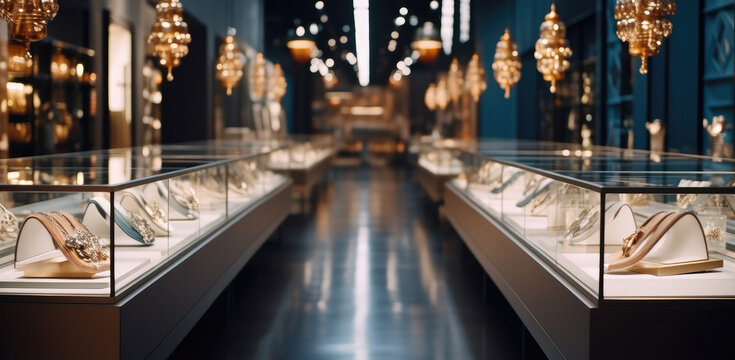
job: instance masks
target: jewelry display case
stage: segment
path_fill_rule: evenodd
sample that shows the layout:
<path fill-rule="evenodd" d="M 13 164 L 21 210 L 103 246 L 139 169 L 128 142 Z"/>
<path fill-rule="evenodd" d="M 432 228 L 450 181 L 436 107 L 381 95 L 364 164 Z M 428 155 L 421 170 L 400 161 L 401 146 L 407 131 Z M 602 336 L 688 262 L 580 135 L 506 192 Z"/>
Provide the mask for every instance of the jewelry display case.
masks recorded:
<path fill-rule="evenodd" d="M 614 333 L 633 323 L 642 323 L 654 333 L 646 341 L 631 340 L 632 348 L 652 349 L 652 345 L 688 334 L 703 342 L 701 334 L 710 332 L 712 325 L 706 314 L 732 314 L 735 307 L 735 253 L 729 249 L 735 241 L 735 213 L 730 203 L 735 197 L 735 162 L 691 155 L 665 153 L 652 156 L 650 152 L 543 142 L 505 141 L 481 141 L 476 152 L 460 152 L 454 156 L 463 166 L 462 174 L 448 183 L 445 198 L 447 216 L 491 277 L 497 283 L 549 357 L 586 358 L 601 354 L 615 341 Z M 679 316 L 682 322 L 671 325 L 667 316 Z"/>
<path fill-rule="evenodd" d="M 290 179 L 266 168 L 272 152 L 281 149 L 275 145 L 204 143 L 107 150 L 2 160 L 0 165 L 8 176 L 0 181 L 1 222 L 0 243 L 0 315 L 6 319 L 21 318 L 30 314 L 48 312 L 90 320 L 91 325 L 78 322 L 48 324 L 42 317 L 32 316 L 19 322 L 19 333 L 37 332 L 43 327 L 51 327 L 63 334 L 74 333 L 100 341 L 90 352 L 92 358 L 144 357 L 178 342 L 171 339 L 186 335 L 173 330 L 191 327 L 196 320 L 190 316 L 206 309 L 247 260 L 287 216 L 290 206 Z M 45 339 L 33 357 L 45 357 L 53 351 L 57 355 L 75 351 L 73 346 L 59 346 L 66 334 L 53 339 Z M 155 312 L 162 306 L 169 308 L 166 314 Z M 12 342 L 12 335 L 1 340 Z"/>
<path fill-rule="evenodd" d="M 293 180 L 293 191 L 298 195 L 308 197 L 314 185 L 324 177 L 337 151 L 337 145 L 334 136 L 330 134 L 319 134 L 321 135 L 292 136 L 284 140 L 277 140 L 272 143 L 283 145 L 283 148 L 272 152 L 268 158 L 267 168 L 277 173 L 286 175 Z"/>
<path fill-rule="evenodd" d="M 450 139 L 435 140 L 433 139 L 424 139 L 416 145 L 418 149 L 417 170 L 416 176 L 419 182 L 432 200 L 437 203 L 441 203 L 443 199 L 444 184 L 448 181 L 462 174 L 464 169 L 464 164 L 461 158 L 463 155 L 463 151 L 471 152 L 476 146 L 475 142 Z"/>

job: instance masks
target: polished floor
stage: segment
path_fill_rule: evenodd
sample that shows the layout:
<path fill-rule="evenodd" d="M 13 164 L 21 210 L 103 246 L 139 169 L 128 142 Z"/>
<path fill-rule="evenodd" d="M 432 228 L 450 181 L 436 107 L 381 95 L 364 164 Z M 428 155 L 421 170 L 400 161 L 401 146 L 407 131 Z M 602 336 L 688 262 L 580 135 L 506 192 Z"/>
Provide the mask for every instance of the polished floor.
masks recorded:
<path fill-rule="evenodd" d="M 517 317 L 450 226 L 439 221 L 436 206 L 426 198 L 408 170 L 401 168 L 364 168 L 333 168 L 312 199 L 310 214 L 290 216 L 276 235 L 263 246 L 174 352 L 172 359 L 526 359 L 543 357 Z"/>

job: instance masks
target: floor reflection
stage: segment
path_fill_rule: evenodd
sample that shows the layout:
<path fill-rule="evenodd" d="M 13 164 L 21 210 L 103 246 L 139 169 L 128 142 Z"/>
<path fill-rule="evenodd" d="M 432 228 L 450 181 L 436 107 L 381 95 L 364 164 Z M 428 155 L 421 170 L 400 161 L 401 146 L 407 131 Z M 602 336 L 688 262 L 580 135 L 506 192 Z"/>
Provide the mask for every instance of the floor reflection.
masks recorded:
<path fill-rule="evenodd" d="M 171 358 L 196 358 L 275 359 L 521 359 L 521 336 L 523 329 L 518 319 L 451 228 L 439 225 L 435 206 L 427 201 L 407 170 L 354 168 L 330 170 L 328 184 L 321 188 L 314 198 L 314 214 L 293 216 L 288 219 L 277 236 L 262 248 L 179 347 Z"/>

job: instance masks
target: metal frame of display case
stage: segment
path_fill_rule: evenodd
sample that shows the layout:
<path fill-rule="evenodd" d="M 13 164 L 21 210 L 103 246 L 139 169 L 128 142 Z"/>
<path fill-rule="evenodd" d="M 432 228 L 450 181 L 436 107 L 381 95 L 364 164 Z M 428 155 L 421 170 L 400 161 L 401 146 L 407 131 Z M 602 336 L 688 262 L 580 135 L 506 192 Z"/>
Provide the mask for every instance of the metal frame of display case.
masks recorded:
<path fill-rule="evenodd" d="M 509 302 L 547 356 L 554 359 L 685 358 L 705 358 L 730 353 L 729 342 L 735 332 L 728 320 L 735 316 L 735 298 L 660 298 L 604 299 L 604 270 L 600 267 L 598 295 L 592 294 L 540 251 L 528 243 L 526 239 L 502 219 L 492 215 L 461 188 L 449 181 L 445 186 L 444 206 L 446 215 L 469 249 Z M 604 204 L 606 194 L 633 193 L 668 194 L 683 193 L 709 194 L 714 193 L 735 194 L 735 187 L 714 187 L 702 188 L 663 186 L 645 189 L 627 186 L 612 188 L 526 165 L 521 162 L 487 156 L 488 160 L 535 173 L 599 193 Z M 604 239 L 600 251 L 600 264 L 604 262 Z M 600 233 L 604 232 L 604 216 L 602 216 Z"/>
<path fill-rule="evenodd" d="M 151 357 L 162 358 L 168 356 L 262 244 L 272 235 L 289 214 L 291 205 L 291 179 L 283 178 L 274 188 L 234 214 L 229 213 L 224 223 L 206 231 L 185 248 L 139 278 L 137 282 L 117 294 L 114 282 L 114 251 L 111 251 L 110 296 L 52 295 L 0 295 L 0 316 L 11 325 L 0 330 L 0 343 L 7 358 L 78 358 L 135 359 Z M 227 166 L 241 160 L 261 155 L 256 153 L 212 162 L 112 185 L 0 185 L 0 191 L 45 192 L 109 192 L 113 203 L 115 191 L 187 174 L 215 166 Z M 114 233 L 114 211 L 110 228 Z"/>

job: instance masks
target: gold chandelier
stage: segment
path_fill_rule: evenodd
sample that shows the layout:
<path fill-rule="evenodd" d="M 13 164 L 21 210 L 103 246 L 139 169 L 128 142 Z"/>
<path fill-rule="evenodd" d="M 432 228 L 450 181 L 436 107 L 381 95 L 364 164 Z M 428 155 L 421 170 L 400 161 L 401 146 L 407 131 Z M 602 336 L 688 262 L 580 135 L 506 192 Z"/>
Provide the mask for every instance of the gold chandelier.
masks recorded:
<path fill-rule="evenodd" d="M 264 95 L 267 88 L 268 79 L 267 78 L 267 64 L 263 54 L 262 53 L 258 53 L 252 68 L 251 87 L 252 92 L 256 99 L 262 99 Z"/>
<path fill-rule="evenodd" d="M 437 106 L 436 101 L 436 85 L 435 83 L 431 83 L 428 87 L 425 94 L 424 100 L 427 107 L 430 111 L 434 111 L 435 110 Z"/>
<path fill-rule="evenodd" d="M 463 92 L 463 75 L 457 58 L 454 58 L 450 65 L 447 77 L 447 90 L 452 102 L 458 105 Z"/>
<path fill-rule="evenodd" d="M 270 96 L 275 102 L 279 102 L 286 93 L 287 89 L 287 81 L 282 68 L 280 64 L 275 64 L 273 71 L 272 79 L 270 83 Z"/>
<path fill-rule="evenodd" d="M 30 48 L 30 42 L 34 42 L 39 41 L 45 38 L 47 34 L 47 25 L 57 14 L 59 7 L 57 0 L 27 0 L 23 1 L 13 0 L 0 0 L 0 15 L 9 25 L 9 34 L 10 38 L 23 43 L 26 51 L 25 58 L 31 59 Z"/>
<path fill-rule="evenodd" d="M 188 32 L 188 25 L 183 19 L 183 7 L 180 0 L 160 0 L 156 6 L 157 16 L 156 22 L 152 25 L 151 32 L 148 38 L 148 42 L 153 48 L 153 55 L 159 58 L 159 63 L 168 69 L 167 81 L 173 81 L 172 69 L 180 65 L 181 59 L 188 54 L 188 45 L 191 41 L 191 36 Z"/>
<path fill-rule="evenodd" d="M 440 77 L 436 85 L 436 91 L 435 95 L 436 103 L 437 107 L 441 110 L 446 110 L 447 106 L 449 105 L 450 99 L 447 76 L 445 75 Z"/>
<path fill-rule="evenodd" d="M 537 60 L 537 69 L 543 76 L 544 80 L 550 82 L 550 93 L 556 93 L 556 82 L 563 79 L 566 71 L 570 66 L 569 58 L 573 55 L 566 37 L 566 27 L 556 11 L 555 3 L 552 3 L 550 12 L 545 17 L 545 21 L 541 24 L 540 31 L 540 36 L 535 45 L 535 57 Z"/>
<path fill-rule="evenodd" d="M 509 29 L 506 28 L 504 33 L 497 44 L 492 68 L 494 72 L 494 76 L 501 88 L 505 90 L 505 99 L 510 98 L 510 91 L 519 81 L 521 77 L 521 71 L 522 65 L 519 59 L 519 55 L 517 50 L 517 46 L 510 34 Z"/>
<path fill-rule="evenodd" d="M 672 34 L 673 26 L 668 17 L 674 15 L 676 11 L 676 6 L 673 0 L 617 0 L 614 11 L 614 16 L 617 21 L 617 37 L 624 42 L 628 42 L 630 55 L 640 57 L 642 61 L 640 69 L 640 74 L 648 74 L 647 58 L 657 54 L 664 39 Z"/>
<path fill-rule="evenodd" d="M 467 66 L 466 75 L 466 83 L 467 89 L 474 102 L 479 102 L 480 97 L 487 87 L 487 83 L 484 69 L 480 63 L 479 54 L 474 54 Z"/>
<path fill-rule="evenodd" d="M 216 66 L 216 77 L 226 89 L 228 97 L 232 93 L 232 89 L 237 86 L 242 77 L 245 63 L 245 56 L 239 49 L 235 41 L 234 34 L 234 30 L 230 29 L 228 36 L 226 36 L 224 43 L 220 46 L 219 53 L 219 57 Z"/>

